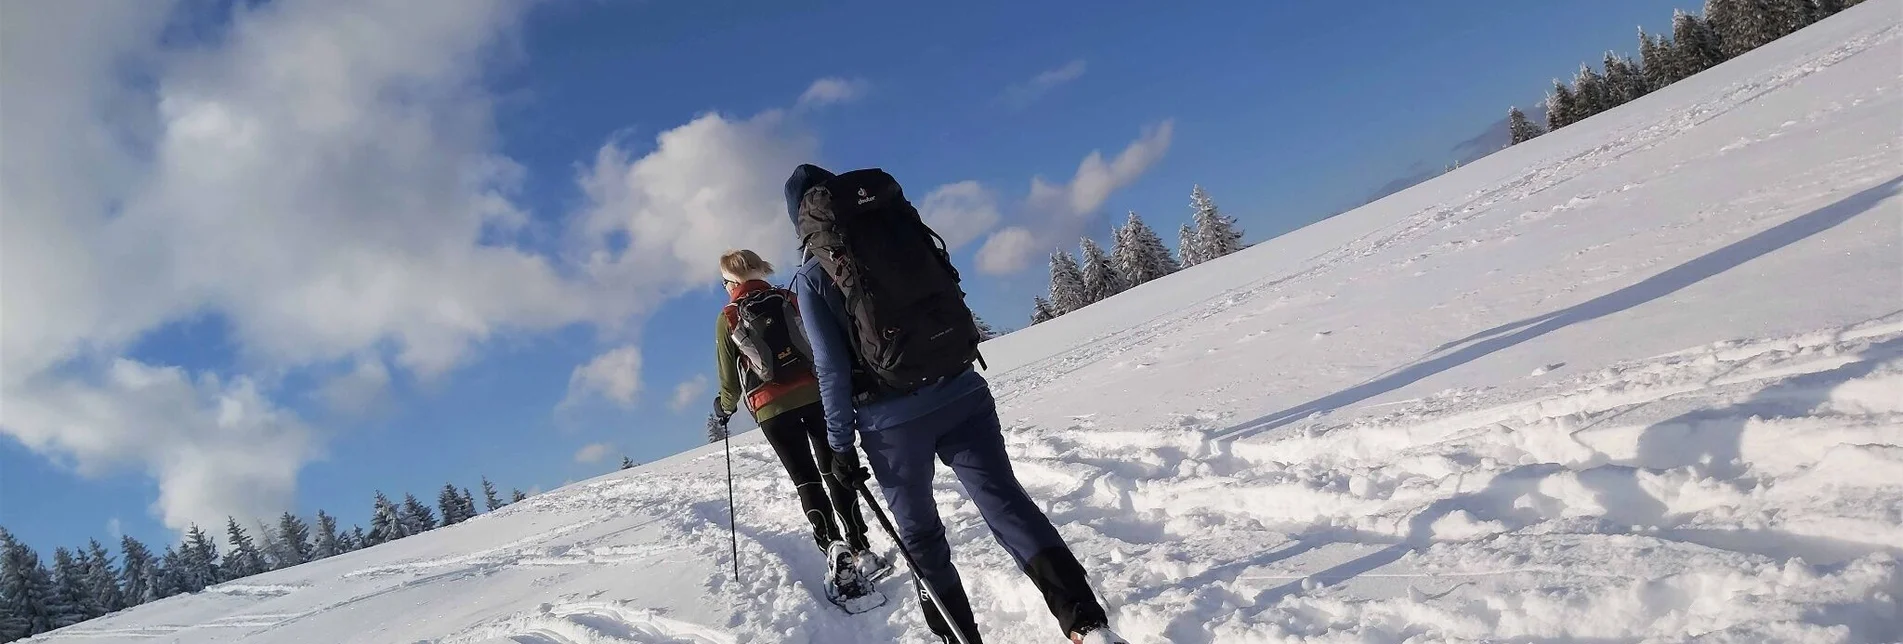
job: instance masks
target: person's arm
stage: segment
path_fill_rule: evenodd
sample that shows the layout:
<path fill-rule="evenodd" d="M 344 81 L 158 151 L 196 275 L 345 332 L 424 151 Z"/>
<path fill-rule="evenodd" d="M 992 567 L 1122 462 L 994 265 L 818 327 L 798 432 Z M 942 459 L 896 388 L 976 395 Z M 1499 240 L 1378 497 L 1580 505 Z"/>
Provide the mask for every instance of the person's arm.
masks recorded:
<path fill-rule="evenodd" d="M 723 415 L 730 416 L 736 412 L 741 394 L 736 363 L 737 350 L 730 336 L 730 329 L 724 309 L 717 317 L 716 330 L 716 359 L 719 382 L 718 406 Z"/>
<path fill-rule="evenodd" d="M 849 336 L 843 321 L 834 312 L 843 309 L 843 296 L 825 273 L 815 270 L 801 270 L 793 279 L 794 290 L 798 301 L 802 303 L 800 311 L 806 333 L 813 352 L 814 371 L 819 383 L 829 445 L 836 451 L 849 451 L 855 444 L 856 413 L 852 399 L 852 367 L 854 363 Z"/>

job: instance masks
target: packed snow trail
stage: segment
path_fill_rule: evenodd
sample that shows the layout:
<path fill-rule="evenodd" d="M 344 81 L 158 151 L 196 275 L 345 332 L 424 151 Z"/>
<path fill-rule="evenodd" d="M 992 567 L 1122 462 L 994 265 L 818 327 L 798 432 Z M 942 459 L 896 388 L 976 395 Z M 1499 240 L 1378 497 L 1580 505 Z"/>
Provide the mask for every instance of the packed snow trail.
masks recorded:
<path fill-rule="evenodd" d="M 1903 639 L 1903 226 L 1903 0 L 1872 0 L 1718 68 L 1370 205 L 986 344 L 1017 470 L 1092 572 L 1122 633 L 1141 643 L 1537 641 L 1882 642 Z M 41 637 L 48 642 L 910 642 L 926 637 L 902 572 L 885 582 L 889 606 L 851 617 L 822 600 L 822 565 L 782 470 L 755 433 L 734 441 L 740 578 L 732 577 L 722 454 L 717 445 L 562 488 L 446 529 L 148 605 Z M 988 642 L 1061 642 L 1040 602 L 946 473 L 938 498 Z"/>

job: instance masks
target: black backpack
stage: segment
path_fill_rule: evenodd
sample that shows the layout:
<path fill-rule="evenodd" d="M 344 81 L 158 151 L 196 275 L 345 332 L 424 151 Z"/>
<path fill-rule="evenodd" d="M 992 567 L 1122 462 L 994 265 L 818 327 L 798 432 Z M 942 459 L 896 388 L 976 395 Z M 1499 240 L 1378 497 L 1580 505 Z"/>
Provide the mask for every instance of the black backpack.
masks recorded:
<path fill-rule="evenodd" d="M 810 373 L 812 352 L 803 328 L 795 299 L 790 292 L 775 287 L 748 293 L 729 304 L 730 336 L 738 351 L 737 366 L 744 379 L 743 390 L 749 393 L 766 383 Z"/>
<path fill-rule="evenodd" d="M 977 347 L 981 337 L 960 286 L 960 278 L 941 237 L 924 223 L 914 206 L 908 202 L 895 178 L 875 167 L 840 174 L 805 191 L 800 204 L 798 230 L 803 248 L 810 253 L 843 293 L 855 355 L 864 377 L 855 378 L 855 391 L 863 397 L 876 398 L 897 393 L 907 393 L 983 363 Z"/>

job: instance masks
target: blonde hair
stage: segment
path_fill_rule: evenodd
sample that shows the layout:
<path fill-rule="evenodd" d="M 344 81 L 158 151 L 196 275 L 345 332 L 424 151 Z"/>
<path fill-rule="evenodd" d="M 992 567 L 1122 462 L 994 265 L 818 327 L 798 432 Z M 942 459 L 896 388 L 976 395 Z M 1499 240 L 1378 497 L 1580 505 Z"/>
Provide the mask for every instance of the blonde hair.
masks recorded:
<path fill-rule="evenodd" d="M 773 266 L 754 251 L 744 249 L 728 251 L 720 257 L 720 267 L 724 276 L 736 279 L 745 279 L 772 274 L 775 270 Z"/>

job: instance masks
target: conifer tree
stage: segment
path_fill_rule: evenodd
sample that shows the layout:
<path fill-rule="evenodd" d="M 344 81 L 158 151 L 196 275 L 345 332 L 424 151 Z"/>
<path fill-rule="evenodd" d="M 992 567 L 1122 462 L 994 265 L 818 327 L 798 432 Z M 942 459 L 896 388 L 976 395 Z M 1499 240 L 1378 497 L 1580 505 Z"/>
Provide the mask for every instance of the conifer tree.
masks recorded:
<path fill-rule="evenodd" d="M 468 488 L 464 486 L 460 493 L 463 516 L 465 521 L 478 516 L 479 512 L 472 496 Z"/>
<path fill-rule="evenodd" d="M 619 469 L 625 470 L 634 468 L 636 465 L 628 456 L 624 456 Z"/>
<path fill-rule="evenodd" d="M 1508 117 L 1508 127 L 1511 138 L 1511 144 L 1516 145 L 1538 137 L 1546 132 L 1536 124 L 1532 123 L 1517 107 L 1510 107 Z"/>
<path fill-rule="evenodd" d="M 1179 266 L 1155 231 L 1146 225 L 1133 210 L 1124 224 L 1116 230 L 1111 256 L 1113 268 L 1133 287 L 1159 278 L 1179 270 Z"/>
<path fill-rule="evenodd" d="M 1198 255 L 1203 263 L 1243 250 L 1242 233 L 1237 227 L 1234 219 L 1221 214 L 1217 206 L 1197 184 L 1192 190 L 1191 205 L 1193 213 L 1192 219 L 1195 226 L 1195 239 L 1198 244 Z"/>
<path fill-rule="evenodd" d="M 1030 322 L 1033 325 L 1048 321 L 1056 316 L 1049 302 L 1040 295 L 1034 298 L 1034 308 Z"/>
<path fill-rule="evenodd" d="M 1627 57 L 1607 51 L 1603 63 L 1607 69 L 1606 78 L 1609 99 L 1613 102 L 1613 106 L 1620 105 L 1638 99 L 1650 91 L 1643 71 L 1636 62 Z"/>
<path fill-rule="evenodd" d="M 1574 79 L 1573 86 L 1577 118 L 1573 122 L 1582 121 L 1609 108 L 1610 101 L 1603 76 L 1589 65 L 1582 64 Z"/>
<path fill-rule="evenodd" d="M 373 545 L 370 541 L 363 528 L 359 525 L 353 525 L 348 541 L 345 545 L 348 551 L 353 551 L 362 549 Z"/>
<path fill-rule="evenodd" d="M 184 574 L 185 562 L 182 552 L 169 544 L 159 560 L 158 574 L 154 578 L 155 593 L 161 598 L 172 596 L 187 592 Z"/>
<path fill-rule="evenodd" d="M 1554 89 L 1547 97 L 1547 111 L 1548 131 L 1555 131 L 1574 122 L 1577 110 L 1577 102 L 1574 94 L 1570 87 L 1556 79 L 1554 83 Z"/>
<path fill-rule="evenodd" d="M 512 489 L 511 503 L 525 501 L 528 496 L 518 489 Z"/>
<path fill-rule="evenodd" d="M 274 541 L 273 556 L 277 569 L 298 565 L 313 560 L 314 551 L 310 539 L 309 527 L 297 516 L 289 512 L 284 512 L 279 520 Z"/>
<path fill-rule="evenodd" d="M 1642 71 L 1649 91 L 1657 91 L 1678 80 L 1674 77 L 1676 62 L 1672 43 L 1662 37 L 1648 34 L 1641 28 L 1639 32 Z"/>
<path fill-rule="evenodd" d="M 721 442 L 728 437 L 728 428 L 726 424 L 722 422 L 719 413 L 715 412 L 710 412 L 706 422 L 707 440 L 709 444 Z"/>
<path fill-rule="evenodd" d="M 436 516 L 429 506 L 421 502 L 412 494 L 407 494 L 399 512 L 399 519 L 405 523 L 409 534 L 413 535 L 432 530 L 439 526 Z"/>
<path fill-rule="evenodd" d="M 974 324 L 978 330 L 981 341 L 991 340 L 1002 335 L 999 331 L 974 312 L 973 317 Z"/>
<path fill-rule="evenodd" d="M 1054 311 L 1059 316 L 1081 308 L 1089 303 L 1085 297 L 1083 275 L 1075 259 L 1068 252 L 1058 251 L 1051 256 L 1050 264 L 1051 276 L 1049 297 Z"/>
<path fill-rule="evenodd" d="M 55 562 L 53 570 L 56 599 L 49 606 L 55 628 L 73 625 L 103 614 L 88 592 L 86 569 L 83 562 L 64 546 L 55 549 Z"/>
<path fill-rule="evenodd" d="M 86 589 L 94 606 L 99 611 L 94 617 L 100 616 L 125 609 L 128 605 L 119 585 L 119 572 L 114 566 L 111 555 L 97 540 L 90 540 L 85 554 L 84 565 L 86 580 Z"/>
<path fill-rule="evenodd" d="M 1206 260 L 1201 254 L 1201 245 L 1196 236 L 1195 230 L 1190 223 L 1185 223 L 1179 229 L 1178 256 L 1182 267 L 1187 268 L 1201 263 Z"/>
<path fill-rule="evenodd" d="M 344 543 L 340 542 L 336 519 L 320 509 L 316 515 L 316 528 L 312 543 L 311 560 L 325 559 L 348 551 Z"/>
<path fill-rule="evenodd" d="M 177 592 L 188 593 L 196 593 L 220 581 L 222 574 L 217 548 L 214 541 L 198 526 L 193 524 L 188 531 L 186 540 L 178 552 L 179 563 L 176 569 Z M 172 567 L 168 560 L 168 568 Z"/>
<path fill-rule="evenodd" d="M 158 594 L 158 562 L 152 552 L 141 542 L 129 535 L 123 535 L 121 539 L 121 553 L 122 565 L 119 577 L 119 584 L 121 595 L 128 606 L 140 605 L 163 597 Z"/>
<path fill-rule="evenodd" d="M 491 482 L 485 475 L 482 479 L 482 489 L 485 495 L 485 505 L 486 511 L 491 512 L 501 508 L 505 504 L 502 500 L 498 498 L 496 489 Z"/>
<path fill-rule="evenodd" d="M 1680 10 L 1674 14 L 1673 38 L 1674 42 L 1672 71 L 1675 81 L 1684 79 L 1727 60 L 1721 36 L 1712 25 L 1708 16 L 1703 18 Z"/>
<path fill-rule="evenodd" d="M 57 628 L 55 613 L 59 610 L 61 602 L 52 576 L 32 549 L 19 541 L 9 532 L 0 527 L 0 638 L 17 638 L 31 636 Z"/>
<path fill-rule="evenodd" d="M 1095 303 L 1109 298 L 1127 289 L 1127 284 L 1122 276 L 1116 272 L 1108 256 L 1094 240 L 1086 237 L 1080 241 L 1081 254 L 1083 258 L 1082 276 L 1084 288 L 1084 300 L 1088 303 Z"/>
<path fill-rule="evenodd" d="M 442 520 L 441 525 L 445 527 L 459 523 L 467 518 L 463 514 L 461 496 L 453 484 L 446 483 L 439 495 L 438 506 L 441 512 Z M 624 465 L 627 460 L 624 456 Z"/>
<path fill-rule="evenodd" d="M 245 578 L 266 571 L 266 563 L 262 554 L 253 540 L 235 520 L 235 517 L 228 517 L 228 543 L 232 549 L 225 555 L 222 580 L 227 581 Z"/>
<path fill-rule="evenodd" d="M 397 507 L 380 491 L 376 491 L 369 531 L 359 547 L 369 547 L 411 535 L 408 526 L 404 523 Z"/>

